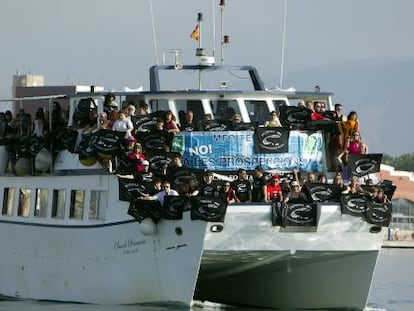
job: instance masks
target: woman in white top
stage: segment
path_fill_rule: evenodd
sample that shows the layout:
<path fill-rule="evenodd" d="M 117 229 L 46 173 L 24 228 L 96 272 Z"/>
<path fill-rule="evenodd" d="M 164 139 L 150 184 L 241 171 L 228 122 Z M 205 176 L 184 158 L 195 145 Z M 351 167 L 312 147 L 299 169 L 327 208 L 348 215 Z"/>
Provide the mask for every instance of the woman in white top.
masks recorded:
<path fill-rule="evenodd" d="M 282 127 L 281 123 L 279 119 L 278 115 L 276 111 L 272 111 L 271 114 L 270 120 L 267 120 L 264 125 L 264 127 Z"/>
<path fill-rule="evenodd" d="M 127 118 L 125 113 L 120 111 L 118 119 L 115 121 L 112 127 L 112 128 L 114 131 L 125 132 L 125 139 L 127 139 L 132 135 L 131 133 L 134 127 L 132 121 L 128 118 Z"/>

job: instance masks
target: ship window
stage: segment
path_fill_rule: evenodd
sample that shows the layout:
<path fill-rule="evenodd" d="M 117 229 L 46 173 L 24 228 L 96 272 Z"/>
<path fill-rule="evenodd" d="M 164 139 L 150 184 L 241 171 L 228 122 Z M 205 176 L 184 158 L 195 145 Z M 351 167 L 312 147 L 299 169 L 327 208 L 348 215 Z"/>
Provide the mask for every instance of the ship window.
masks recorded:
<path fill-rule="evenodd" d="M 16 189 L 14 188 L 4 188 L 3 204 L 2 213 L 4 215 L 12 216 L 14 211 L 14 205 Z"/>
<path fill-rule="evenodd" d="M 99 191 L 91 191 L 90 197 L 89 214 L 89 219 L 94 219 L 105 220 L 105 214 L 107 198 L 107 192 Z"/>
<path fill-rule="evenodd" d="M 280 106 L 286 106 L 287 104 L 287 102 L 283 100 L 273 100 L 273 104 L 275 108 L 275 111 L 279 112 L 280 110 L 279 111 Z"/>
<path fill-rule="evenodd" d="M 211 101 L 212 109 L 214 113 L 214 119 L 227 120 L 231 120 L 232 116 L 236 113 L 240 114 L 240 111 L 236 100 L 219 100 L 217 101 Z"/>
<path fill-rule="evenodd" d="M 25 188 L 20 188 L 19 195 L 18 215 L 19 216 L 25 217 L 29 217 L 30 213 L 30 205 L 31 193 L 31 189 Z"/>
<path fill-rule="evenodd" d="M 71 191 L 70 212 L 70 218 L 81 219 L 83 218 L 84 203 L 85 195 L 85 191 L 83 190 L 73 190 Z"/>
<path fill-rule="evenodd" d="M 201 100 L 175 100 L 175 104 L 178 114 L 177 118 L 178 118 L 180 124 L 185 124 L 185 120 L 186 112 L 190 110 L 194 113 L 193 114 L 194 122 L 196 123 L 199 121 L 204 119 L 204 112 Z"/>
<path fill-rule="evenodd" d="M 35 217 L 47 217 L 48 194 L 48 189 L 36 189 L 35 209 L 34 212 Z"/>
<path fill-rule="evenodd" d="M 252 122 L 256 122 L 258 126 L 260 126 L 264 125 L 265 121 L 269 120 L 270 116 L 270 112 L 265 101 L 259 101 L 249 100 L 251 101 L 246 101 L 246 106 L 250 117 L 250 121 Z"/>
<path fill-rule="evenodd" d="M 66 201 L 66 191 L 63 189 L 54 189 L 53 191 L 52 212 L 52 217 L 55 218 L 62 219 L 64 218 Z"/>
<path fill-rule="evenodd" d="M 169 110 L 168 101 L 169 100 L 163 99 L 153 99 L 151 100 L 150 100 L 149 104 L 151 111 L 155 112 L 156 111 L 165 111 Z"/>

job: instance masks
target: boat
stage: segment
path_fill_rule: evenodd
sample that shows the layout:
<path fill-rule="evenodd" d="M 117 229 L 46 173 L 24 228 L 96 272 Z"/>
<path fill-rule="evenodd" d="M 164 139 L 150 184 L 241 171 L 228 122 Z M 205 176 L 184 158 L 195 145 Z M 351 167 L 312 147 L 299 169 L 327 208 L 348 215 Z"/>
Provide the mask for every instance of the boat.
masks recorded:
<path fill-rule="evenodd" d="M 313 183 L 305 185 L 311 198 L 308 204 L 292 204 L 290 211 L 278 212 L 279 205 L 275 203 L 235 203 L 227 205 L 224 221 L 210 221 L 206 232 L 200 269 L 194 299 L 238 306 L 285 309 L 363 309 L 366 305 L 375 268 L 382 241 L 382 228 L 389 226 L 391 206 L 377 206 L 374 213 L 370 202 L 364 195 L 346 196 L 330 185 Z M 226 80 L 224 89 L 218 81 L 216 90 L 161 91 L 156 73 L 163 70 L 177 71 L 176 66 L 153 67 L 151 71 L 153 93 L 143 95 L 151 101 L 169 103 L 168 108 L 180 115 L 180 110 L 191 109 L 198 102 L 203 108 L 202 114 L 213 114 L 217 121 L 208 132 L 181 132 L 175 135 L 173 142 L 174 150 L 181 152 L 184 163 L 193 169 L 213 170 L 218 180 L 234 180 L 240 167 L 252 173 L 259 164 L 268 172 L 286 176 L 297 170 L 303 172 L 322 172 L 332 177 L 334 173 L 328 171 L 326 148 L 326 137 L 331 121 L 309 122 L 309 114 L 295 105 L 300 100 L 323 101 L 332 111 L 333 93 L 286 91 L 270 91 L 265 88 L 256 70 L 251 66 L 232 67 L 212 66 L 183 66 L 180 70 L 187 72 L 199 70 L 203 77 L 216 70 L 224 70 L 244 80 L 250 77 L 252 91 L 238 91 L 229 89 L 232 84 Z M 283 143 L 283 129 L 265 128 L 257 125 L 256 116 L 263 107 L 268 115 L 272 111 L 281 111 L 284 124 L 288 129 L 288 143 Z M 353 172 L 360 177 L 379 170 L 379 154 L 354 158 Z M 224 107 L 241 116 L 243 123 L 236 129 L 221 116 Z M 245 75 L 233 73 L 236 69 L 244 71 Z M 256 146 L 261 144 L 265 149 L 258 152 Z M 391 187 L 391 199 L 393 186 L 384 183 L 383 187 Z M 183 106 L 187 98 L 187 106 Z"/>
<path fill-rule="evenodd" d="M 3 202 L 0 231 L 3 237 L 0 247 L 0 294 L 7 297 L 92 303 L 160 303 L 171 302 L 189 305 L 194 301 L 207 301 L 237 306 L 284 309 L 363 309 L 366 305 L 383 237 L 382 228 L 388 226 L 392 207 L 388 204 L 375 205 L 364 195 L 341 195 L 338 186 L 308 182 L 304 187 L 308 201 L 299 203 L 262 202 L 228 203 L 219 196 L 193 196 L 188 193 L 189 182 L 200 181 L 205 172 L 212 172 L 218 185 L 236 178 L 238 169 L 242 168 L 251 174 L 260 166 L 270 176 L 277 174 L 288 180 L 298 173 L 317 172 L 329 175 L 325 141 L 335 121 L 309 122 L 310 112 L 297 106 L 297 100 L 315 100 L 324 102 L 328 111 L 332 110 L 332 93 L 313 92 L 299 92 L 295 90 L 268 90 L 254 67 L 216 65 L 213 58 L 200 54 L 199 64 L 183 65 L 177 61 L 171 65 L 158 65 L 150 68 L 150 88 L 145 91 L 115 91 L 111 93 L 122 105 L 146 106 L 148 114 L 131 117 L 135 130 L 133 137 L 140 142 L 153 171 L 160 174 L 166 166 L 170 167 L 174 156 L 179 155 L 184 165 L 165 176 L 174 187 L 182 190 L 178 197 L 168 197 L 162 206 L 141 199 L 144 185 L 136 181 L 127 181 L 111 172 L 103 163 L 110 158 L 117 173 L 125 173 L 125 158 L 119 153 L 125 133 L 119 135 L 109 130 L 98 130 L 99 122 L 95 115 L 96 129 L 85 131 L 87 121 L 92 110 L 98 115 L 104 111 L 107 92 L 87 92 L 62 96 L 69 104 L 69 127 L 56 134 L 59 139 L 47 143 L 35 154 L 18 159 L 16 174 L 4 173 L 0 178 L 0 198 Z M 189 109 L 202 127 L 192 128 L 173 134 L 156 131 L 155 125 L 169 110 L 181 125 Z M 352 170 L 361 177 L 375 172 L 380 163 L 381 155 L 355 157 Z M 283 128 L 263 127 L 258 117 L 263 112 L 268 115 L 279 110 Z M 237 125 L 231 122 L 235 114 L 243 121 Z M 380 186 L 393 192 L 388 183 Z M 165 87 L 164 81 L 174 84 Z M 31 141 L 30 146 L 40 145 Z"/>
<path fill-rule="evenodd" d="M 5 170 L 0 177 L 0 199 L 2 203 L 2 212 L 0 216 L 0 232 L 2 236 L 0 256 L 0 293 L 3 299 L 28 299 L 99 304 L 133 304 L 140 303 L 190 305 L 193 297 L 207 222 L 190 219 L 190 212 L 184 212 L 182 218 L 173 220 L 162 219 L 156 224 L 149 219 L 139 223 L 128 214 L 130 202 L 119 198 L 119 188 L 118 177 L 102 167 L 99 163 L 94 164 L 89 160 L 85 162 L 79 159 L 79 154 L 62 148 L 52 156 L 51 147 L 36 148 L 35 156 L 19 151 L 21 157 L 17 160 L 14 173 Z M 37 137 L 30 137 L 28 142 L 32 145 L 43 146 Z M 19 138 L 9 137 L 2 141 L 2 148 Z M 9 150 L 0 158 L 7 163 Z M 48 98 L 50 102 L 63 98 L 56 96 Z M 21 100 L 36 101 L 36 97 Z M 20 138 L 20 142 L 27 142 L 27 138 Z"/>

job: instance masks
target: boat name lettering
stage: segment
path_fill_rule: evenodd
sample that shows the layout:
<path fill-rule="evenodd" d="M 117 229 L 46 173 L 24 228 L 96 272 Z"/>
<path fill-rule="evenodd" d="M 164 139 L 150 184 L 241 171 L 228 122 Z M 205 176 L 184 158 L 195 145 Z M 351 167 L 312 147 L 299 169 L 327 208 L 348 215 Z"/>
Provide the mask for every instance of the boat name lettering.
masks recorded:
<path fill-rule="evenodd" d="M 143 240 L 138 241 L 133 239 L 128 239 L 124 241 L 115 241 L 114 245 L 114 249 L 123 249 L 131 247 L 135 247 L 140 245 L 144 245 L 145 243 L 145 241 Z"/>

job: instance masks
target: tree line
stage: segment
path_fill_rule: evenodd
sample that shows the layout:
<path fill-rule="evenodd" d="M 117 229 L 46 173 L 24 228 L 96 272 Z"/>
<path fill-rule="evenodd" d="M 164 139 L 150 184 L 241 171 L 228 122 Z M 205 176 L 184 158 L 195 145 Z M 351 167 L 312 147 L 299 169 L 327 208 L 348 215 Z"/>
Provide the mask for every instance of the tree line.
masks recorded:
<path fill-rule="evenodd" d="M 388 165 L 393 166 L 396 170 L 400 170 L 413 172 L 414 170 L 414 153 L 407 153 L 409 154 L 404 154 L 400 156 L 393 157 L 389 155 L 384 154 L 383 156 L 382 163 Z"/>

